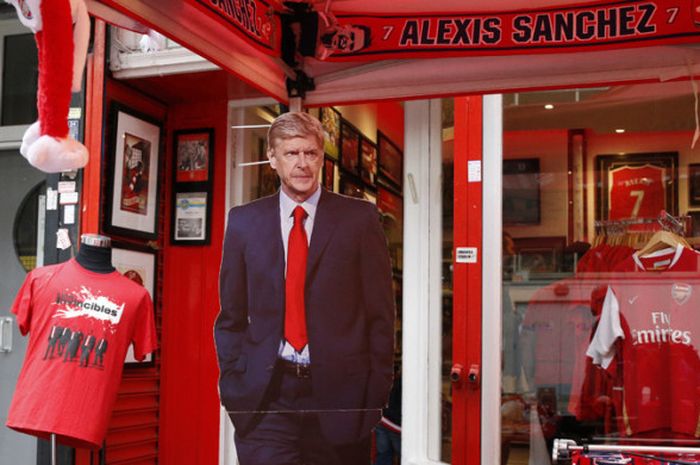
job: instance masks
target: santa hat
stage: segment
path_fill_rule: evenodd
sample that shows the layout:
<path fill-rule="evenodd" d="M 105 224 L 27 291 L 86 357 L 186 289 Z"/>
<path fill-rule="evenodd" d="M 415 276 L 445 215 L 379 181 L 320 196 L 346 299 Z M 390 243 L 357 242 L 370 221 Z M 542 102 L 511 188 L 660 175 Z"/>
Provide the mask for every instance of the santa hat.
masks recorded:
<path fill-rule="evenodd" d="M 70 137 L 68 127 L 68 115 L 72 91 L 77 92 L 81 87 L 83 70 L 85 63 L 90 29 L 88 13 L 83 0 L 6 0 L 16 8 L 20 21 L 34 32 L 38 50 L 39 80 L 37 95 L 38 119 L 24 134 L 20 151 L 30 164 L 43 171 L 52 173 L 82 168 L 88 162 L 88 151 L 84 145 Z"/>

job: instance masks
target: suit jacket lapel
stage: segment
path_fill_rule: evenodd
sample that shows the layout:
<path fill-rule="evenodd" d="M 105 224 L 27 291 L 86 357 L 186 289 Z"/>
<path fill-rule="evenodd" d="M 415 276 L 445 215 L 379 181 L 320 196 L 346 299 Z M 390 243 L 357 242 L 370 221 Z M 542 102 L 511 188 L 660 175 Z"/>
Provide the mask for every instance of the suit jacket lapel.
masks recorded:
<path fill-rule="evenodd" d="M 333 197 L 322 189 L 314 222 L 313 228 L 307 261 L 307 282 L 311 276 L 336 226 L 336 221 L 334 221 Z"/>

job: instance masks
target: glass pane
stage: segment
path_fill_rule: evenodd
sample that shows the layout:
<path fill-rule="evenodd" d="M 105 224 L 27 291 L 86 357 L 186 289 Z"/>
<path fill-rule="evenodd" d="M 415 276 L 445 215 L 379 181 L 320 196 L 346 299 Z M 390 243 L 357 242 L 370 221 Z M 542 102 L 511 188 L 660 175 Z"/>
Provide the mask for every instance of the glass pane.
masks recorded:
<path fill-rule="evenodd" d="M 566 438 L 593 443 L 643 443 L 700 446 L 700 361 L 698 357 L 700 274 L 700 256 L 693 247 L 700 243 L 696 209 L 700 206 L 700 155 L 690 147 L 695 129 L 692 89 L 688 84 L 671 83 L 542 92 L 504 96 L 503 171 L 503 258 L 502 464 L 549 463 L 554 438 Z"/>
<path fill-rule="evenodd" d="M 26 271 L 30 271 L 36 267 L 37 253 L 38 218 L 39 212 L 39 196 L 44 194 L 46 183 L 42 182 L 29 191 L 19 206 L 15 219 L 13 229 L 13 236 L 15 251 L 22 266 Z"/>
<path fill-rule="evenodd" d="M 238 167 L 243 168 L 238 171 L 238 175 L 243 177 L 238 185 L 242 190 L 241 203 L 247 203 L 258 198 L 273 194 L 279 188 L 279 181 L 277 175 L 267 162 L 266 149 L 266 137 L 269 126 L 277 114 L 272 107 L 246 107 L 234 113 L 234 121 L 232 125 L 234 158 Z"/>
<path fill-rule="evenodd" d="M 5 36 L 2 87 L 2 125 L 13 125 L 32 124 L 37 118 L 37 103 L 36 98 L 38 75 L 37 51 L 33 34 L 27 34 Z"/>

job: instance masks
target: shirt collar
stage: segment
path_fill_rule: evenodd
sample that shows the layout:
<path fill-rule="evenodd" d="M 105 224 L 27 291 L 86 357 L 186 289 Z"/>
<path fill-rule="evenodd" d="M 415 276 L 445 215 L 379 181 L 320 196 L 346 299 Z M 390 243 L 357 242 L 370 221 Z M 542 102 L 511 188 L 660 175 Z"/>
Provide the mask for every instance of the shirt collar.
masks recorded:
<path fill-rule="evenodd" d="M 313 194 L 301 204 L 296 202 L 292 199 L 280 188 L 280 207 L 283 218 L 287 219 L 291 217 L 294 209 L 296 206 L 301 205 L 304 209 L 310 219 L 314 218 L 320 197 L 322 188 L 319 186 Z"/>

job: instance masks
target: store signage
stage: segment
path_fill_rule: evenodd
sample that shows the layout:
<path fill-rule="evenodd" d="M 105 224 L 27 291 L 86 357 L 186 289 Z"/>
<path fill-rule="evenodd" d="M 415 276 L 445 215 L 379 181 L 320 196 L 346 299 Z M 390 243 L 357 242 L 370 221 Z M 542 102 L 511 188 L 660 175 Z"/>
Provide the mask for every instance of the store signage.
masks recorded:
<path fill-rule="evenodd" d="M 212 15 L 232 28 L 236 33 L 258 49 L 270 55 L 279 55 L 280 48 L 278 41 L 280 26 L 279 18 L 270 4 L 264 0 L 188 0 L 201 6 Z"/>
<path fill-rule="evenodd" d="M 325 48 L 319 57 L 334 61 L 398 58 L 426 58 L 458 56 L 552 53 L 575 49 L 579 51 L 694 42 L 700 41 L 700 0 L 659 0 L 653 1 L 629 0 L 581 6 L 573 6 L 501 13 L 427 14 L 413 16 L 390 14 L 336 14 L 338 25 L 320 34 L 320 47 Z"/>
<path fill-rule="evenodd" d="M 475 247 L 456 247 L 456 263 L 477 263 L 478 249 Z"/>

